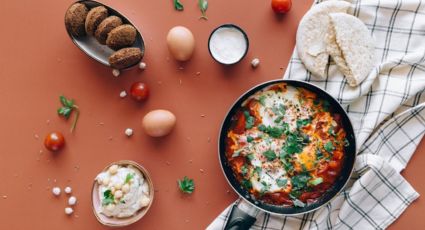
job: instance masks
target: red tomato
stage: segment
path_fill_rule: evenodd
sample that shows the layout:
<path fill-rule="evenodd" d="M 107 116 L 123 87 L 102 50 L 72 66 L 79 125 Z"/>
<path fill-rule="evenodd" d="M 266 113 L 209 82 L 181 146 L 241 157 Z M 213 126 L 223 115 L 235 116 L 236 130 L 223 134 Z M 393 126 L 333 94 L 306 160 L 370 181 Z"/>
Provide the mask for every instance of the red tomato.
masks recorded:
<path fill-rule="evenodd" d="M 275 13 L 280 13 L 280 14 L 289 12 L 289 11 L 291 8 L 292 4 L 291 0 L 272 0 L 271 4 L 272 8 L 273 9 Z"/>
<path fill-rule="evenodd" d="M 140 101 L 145 101 L 149 96 L 149 90 L 146 84 L 145 84 L 141 82 L 136 82 L 131 86 L 130 93 L 131 95 L 135 100 Z"/>
<path fill-rule="evenodd" d="M 53 132 L 46 135 L 44 142 L 45 147 L 49 150 L 54 152 L 57 151 L 61 150 L 64 146 L 65 144 L 65 140 L 63 135 L 59 132 Z"/>

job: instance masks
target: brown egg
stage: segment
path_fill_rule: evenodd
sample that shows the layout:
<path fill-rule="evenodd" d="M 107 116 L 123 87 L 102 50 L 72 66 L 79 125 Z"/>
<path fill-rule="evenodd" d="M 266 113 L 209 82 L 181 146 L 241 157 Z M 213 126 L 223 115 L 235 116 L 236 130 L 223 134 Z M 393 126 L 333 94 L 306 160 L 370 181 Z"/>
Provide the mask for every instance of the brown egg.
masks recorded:
<path fill-rule="evenodd" d="M 186 61 L 190 59 L 193 53 L 195 46 L 195 40 L 193 35 L 191 31 L 185 27 L 181 26 L 176 26 L 171 29 L 168 33 L 167 38 L 167 42 L 168 48 L 171 54 L 176 60 L 181 61 Z"/>
<path fill-rule="evenodd" d="M 156 137 L 161 137 L 166 135 L 170 133 L 174 127 L 176 122 L 176 118 L 174 114 L 167 110 L 153 110 L 146 114 L 143 119 L 142 124 L 144 130 L 149 136 Z"/>

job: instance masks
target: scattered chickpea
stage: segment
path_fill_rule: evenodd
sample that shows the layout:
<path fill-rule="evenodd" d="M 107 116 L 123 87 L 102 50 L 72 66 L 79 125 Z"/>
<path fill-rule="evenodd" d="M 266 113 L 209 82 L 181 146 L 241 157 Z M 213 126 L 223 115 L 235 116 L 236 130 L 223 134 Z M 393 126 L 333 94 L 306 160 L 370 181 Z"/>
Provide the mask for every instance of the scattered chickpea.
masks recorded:
<path fill-rule="evenodd" d="M 71 196 L 68 200 L 68 204 L 71 206 L 75 205 L 77 201 L 77 198 L 75 196 Z"/>
<path fill-rule="evenodd" d="M 67 194 L 71 194 L 72 190 L 72 188 L 68 186 L 69 187 L 65 187 L 64 190 L 64 192 Z"/>
<path fill-rule="evenodd" d="M 127 96 L 127 92 L 124 90 L 122 91 L 121 91 L 119 95 L 121 99 L 122 98 L 125 98 Z"/>
<path fill-rule="evenodd" d="M 65 208 L 65 212 L 67 215 L 71 215 L 73 213 L 73 209 L 71 207 L 67 207 Z"/>
<path fill-rule="evenodd" d="M 139 64 L 139 68 L 142 70 L 146 69 L 146 65 L 147 66 L 145 62 L 140 62 Z"/>
<path fill-rule="evenodd" d="M 133 129 L 129 128 L 128 127 L 125 131 L 125 135 L 129 137 L 133 135 Z"/>
<path fill-rule="evenodd" d="M 254 58 L 251 62 L 251 66 L 254 68 L 257 68 L 260 63 L 260 60 L 258 58 Z"/>
<path fill-rule="evenodd" d="M 59 196 L 61 192 L 61 189 L 59 187 L 55 187 L 52 189 L 52 193 L 56 196 Z"/>
<path fill-rule="evenodd" d="M 113 76 L 118 77 L 120 75 L 120 71 L 117 69 L 113 69 L 112 72 Z"/>

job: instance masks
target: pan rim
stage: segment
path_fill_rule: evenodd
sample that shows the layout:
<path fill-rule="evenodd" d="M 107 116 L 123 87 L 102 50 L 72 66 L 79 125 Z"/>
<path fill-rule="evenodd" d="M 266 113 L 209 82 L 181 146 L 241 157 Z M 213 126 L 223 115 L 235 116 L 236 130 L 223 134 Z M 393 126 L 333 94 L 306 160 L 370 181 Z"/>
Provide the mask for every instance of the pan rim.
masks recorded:
<path fill-rule="evenodd" d="M 347 113 L 343 108 L 341 104 L 332 96 L 324 90 L 317 86 L 309 82 L 299 80 L 287 79 L 274 79 L 257 84 L 247 90 L 238 97 L 230 107 L 225 116 L 220 127 L 218 140 L 218 153 L 220 165 L 223 174 L 227 182 L 234 191 L 244 201 L 248 203 L 255 208 L 262 211 L 272 215 L 281 216 L 297 216 L 313 212 L 323 207 L 329 203 L 337 197 L 343 190 L 346 186 L 350 180 L 354 171 L 354 167 L 356 160 L 357 153 L 356 138 L 352 123 L 350 118 Z M 351 164 L 351 168 L 348 174 L 347 178 L 340 188 L 336 190 L 334 195 L 329 199 L 316 207 L 310 209 L 305 211 L 294 213 L 282 213 L 264 209 L 247 198 L 237 190 L 229 179 L 224 168 L 221 151 L 221 147 L 222 133 L 226 122 L 232 111 L 241 101 L 244 97 L 249 96 L 270 85 L 278 83 L 291 83 L 295 82 L 302 85 L 303 84 L 307 85 L 320 91 L 330 97 L 344 112 L 348 122 L 352 131 L 352 140 L 354 147 L 354 153 L 353 160 Z"/>

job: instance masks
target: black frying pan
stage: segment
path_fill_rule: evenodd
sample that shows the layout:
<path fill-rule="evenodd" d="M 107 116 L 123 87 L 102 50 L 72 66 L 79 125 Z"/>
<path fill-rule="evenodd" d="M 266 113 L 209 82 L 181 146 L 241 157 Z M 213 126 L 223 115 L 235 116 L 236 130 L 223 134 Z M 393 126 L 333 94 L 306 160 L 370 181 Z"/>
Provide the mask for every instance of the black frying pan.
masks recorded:
<path fill-rule="evenodd" d="M 355 137 L 352 125 L 347 114 L 339 103 L 331 96 L 326 92 L 318 87 L 306 82 L 293 80 L 274 80 L 257 85 L 245 93 L 236 101 L 227 114 L 222 125 L 219 136 L 219 158 L 223 172 L 227 180 L 236 193 L 243 198 L 239 205 L 234 205 L 229 216 L 225 229 L 237 230 L 238 229 L 248 229 L 256 220 L 255 216 L 259 210 L 272 214 L 279 215 L 295 215 L 304 214 L 315 210 L 325 205 L 341 191 L 348 181 L 352 172 L 356 155 L 356 148 Z M 277 83 L 286 83 L 291 86 L 304 88 L 315 93 L 321 98 L 329 102 L 333 111 L 331 112 L 340 114 L 343 127 L 346 132 L 349 144 L 345 149 L 345 155 L 342 169 L 339 177 L 333 186 L 314 203 L 306 206 L 302 208 L 298 207 L 288 207 L 268 204 L 257 200 L 240 184 L 235 176 L 233 171 L 229 164 L 225 155 L 226 141 L 227 133 L 232 123 L 231 119 L 244 101 L 249 97 L 264 88 Z"/>

